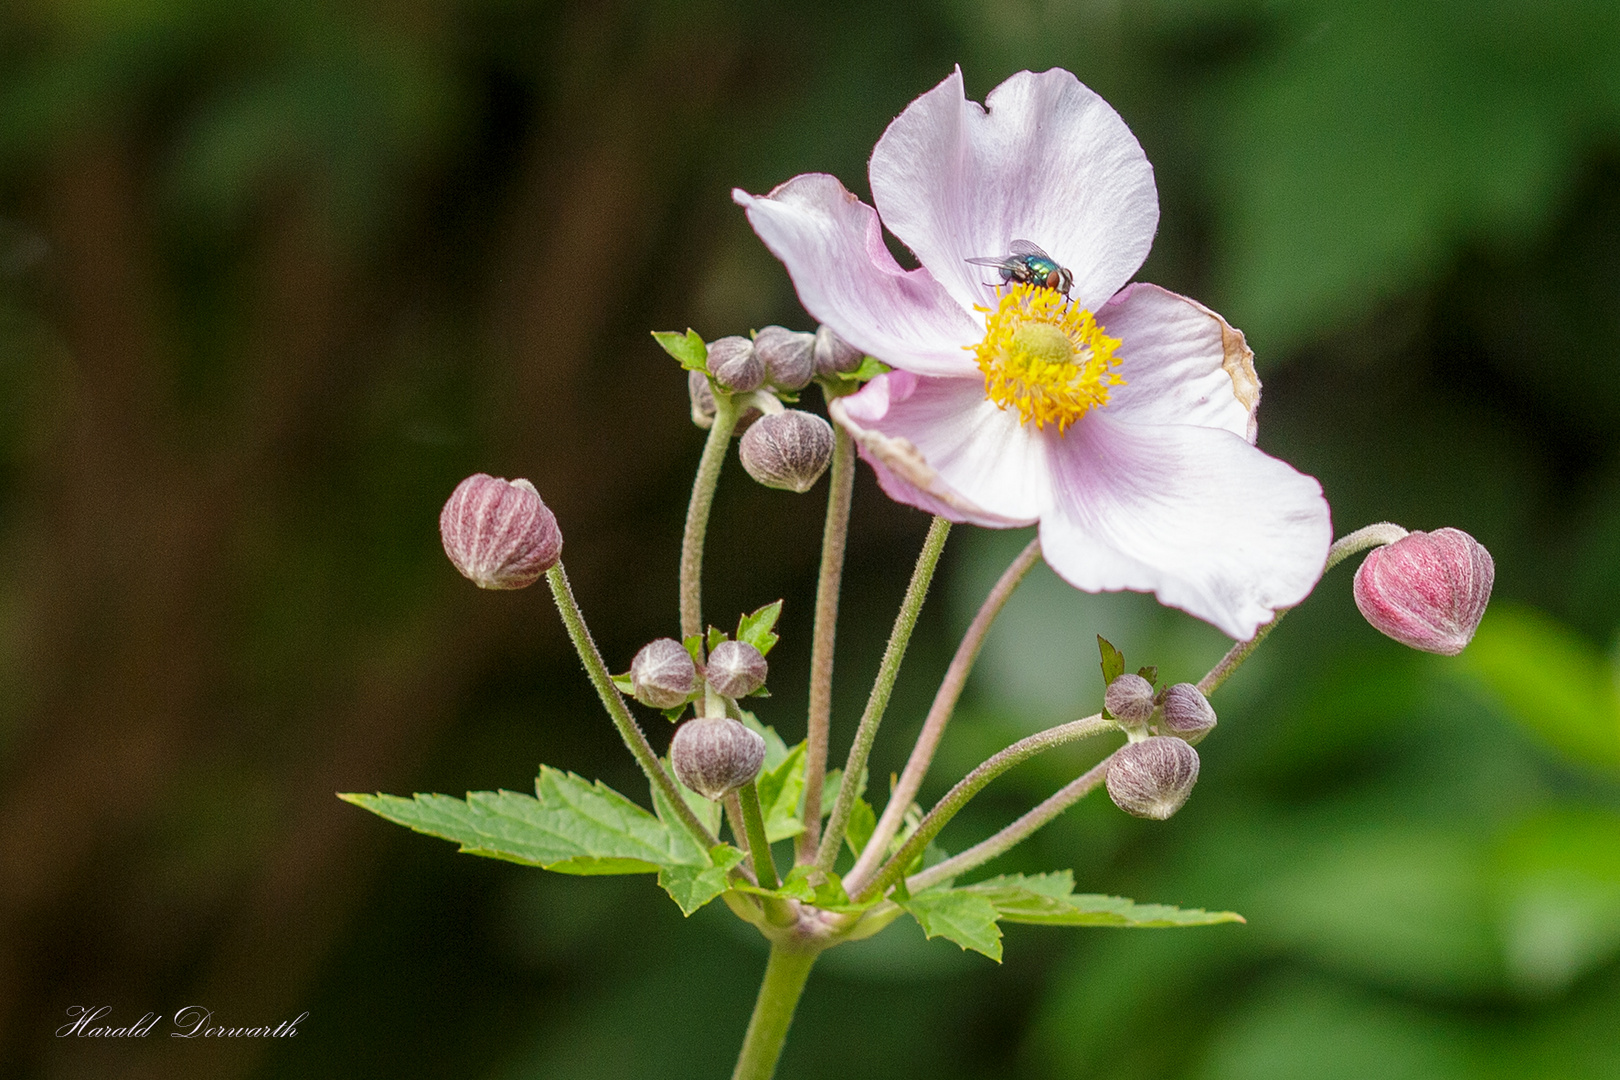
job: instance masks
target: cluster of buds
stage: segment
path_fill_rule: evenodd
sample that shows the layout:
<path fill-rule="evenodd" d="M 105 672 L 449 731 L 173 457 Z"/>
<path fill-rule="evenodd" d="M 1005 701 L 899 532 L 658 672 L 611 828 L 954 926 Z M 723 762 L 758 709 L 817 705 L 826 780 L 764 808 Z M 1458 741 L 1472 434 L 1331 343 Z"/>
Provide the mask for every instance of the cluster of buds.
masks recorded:
<path fill-rule="evenodd" d="M 1203 693 L 1193 683 L 1175 683 L 1156 696 L 1152 682 L 1138 673 L 1117 675 L 1105 690 L 1105 707 L 1132 739 L 1109 759 L 1106 786 L 1113 803 L 1134 816 L 1162 820 L 1172 816 L 1186 802 L 1199 775 L 1199 756 L 1193 748 L 1216 724 L 1216 714 Z"/>

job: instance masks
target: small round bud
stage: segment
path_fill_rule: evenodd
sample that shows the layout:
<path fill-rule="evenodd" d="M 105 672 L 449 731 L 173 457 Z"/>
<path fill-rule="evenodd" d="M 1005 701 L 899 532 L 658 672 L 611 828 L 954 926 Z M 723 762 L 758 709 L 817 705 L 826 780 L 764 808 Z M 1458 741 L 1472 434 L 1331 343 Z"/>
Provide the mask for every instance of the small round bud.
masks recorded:
<path fill-rule="evenodd" d="M 764 685 L 769 669 L 764 657 L 753 645 L 737 641 L 725 641 L 716 645 L 711 653 L 706 669 L 707 682 L 717 693 L 730 698 L 740 698 L 752 693 Z"/>
<path fill-rule="evenodd" d="M 1187 800 L 1200 772 L 1197 751 L 1180 738 L 1153 736 L 1140 741 L 1126 744 L 1115 753 L 1107 769 L 1106 784 L 1110 798 L 1119 808 L 1135 816 L 1157 820 L 1169 819 Z"/>
<path fill-rule="evenodd" d="M 1169 733 L 1195 745 L 1216 725 L 1217 719 L 1215 712 L 1205 696 L 1193 683 L 1177 683 L 1165 690 L 1162 708 L 1162 728 Z"/>
<path fill-rule="evenodd" d="M 770 325 L 759 331 L 754 337 L 754 347 L 766 370 L 766 382 L 777 390 L 796 391 L 808 385 L 815 374 L 815 348 L 816 338 L 814 334 L 792 331 L 778 325 Z"/>
<path fill-rule="evenodd" d="M 823 376 L 852 372 L 859 367 L 863 359 L 863 353 L 841 339 L 827 325 L 820 325 L 816 333 L 814 354 L 816 375 Z"/>
<path fill-rule="evenodd" d="M 720 386 L 734 393 L 749 393 L 764 384 L 765 368 L 750 340 L 740 336 L 728 336 L 708 344 L 708 370 Z"/>
<path fill-rule="evenodd" d="M 707 377 L 702 371 L 692 370 L 688 372 L 688 383 L 692 422 L 698 427 L 706 430 L 712 428 L 717 409 L 714 397 Z"/>
<path fill-rule="evenodd" d="M 763 417 L 743 435 L 739 448 L 740 458 L 745 469 L 756 481 L 768 487 L 803 493 L 812 487 L 827 468 L 833 452 L 834 436 L 830 424 L 816 414 L 790 409 L 776 415 Z"/>
<path fill-rule="evenodd" d="M 688 721 L 678 728 L 670 747 L 670 759 L 676 776 L 684 785 L 711 800 L 716 801 L 759 776 L 765 758 L 766 744 L 762 737 L 739 722 L 728 717 L 700 717 Z"/>
<path fill-rule="evenodd" d="M 448 558 L 462 574 L 484 589 L 516 589 L 530 586 L 560 559 L 562 536 L 553 514 L 544 504 L 533 485 L 523 478 L 511 482 L 480 473 L 461 481 L 441 511 L 440 525 L 442 542 Z"/>
<path fill-rule="evenodd" d="M 1460 653 L 1474 635 L 1488 603 L 1494 579 L 1494 562 L 1488 551 L 1472 537 L 1456 528 L 1443 528 L 1430 533 L 1413 531 L 1395 542 L 1370 552 L 1355 573 L 1353 591 L 1357 606 L 1369 623 L 1382 633 L 1414 649 L 1450 656 Z"/>
<path fill-rule="evenodd" d="M 648 643 L 638 651 L 631 665 L 632 694 L 637 701 L 654 708 L 669 709 L 682 705 L 696 693 L 699 685 L 696 666 L 691 656 L 681 643 L 669 638 L 661 638 Z"/>
<path fill-rule="evenodd" d="M 1154 692 L 1152 684 L 1140 675 L 1127 673 L 1118 676 L 1106 689 L 1104 701 L 1105 707 L 1112 716 L 1128 724 L 1143 724 L 1152 716 L 1154 709 Z"/>

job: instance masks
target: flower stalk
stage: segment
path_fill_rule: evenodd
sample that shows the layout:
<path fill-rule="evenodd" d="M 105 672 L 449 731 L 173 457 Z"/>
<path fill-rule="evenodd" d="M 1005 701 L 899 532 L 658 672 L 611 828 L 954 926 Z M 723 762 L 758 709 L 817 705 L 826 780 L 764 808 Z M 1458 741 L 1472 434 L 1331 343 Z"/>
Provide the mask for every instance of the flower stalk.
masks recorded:
<path fill-rule="evenodd" d="M 749 781 L 738 790 L 739 802 L 751 860 L 760 887 L 769 890 L 779 887 L 779 880 L 764 824 L 762 810 L 755 782 Z"/>
<path fill-rule="evenodd" d="M 815 858 L 815 866 L 830 873 L 838 856 L 857 794 L 857 779 L 865 769 L 876 734 L 885 712 L 900 668 L 952 524 L 946 518 L 934 517 L 896 620 L 844 768 L 845 783 L 841 787 Z"/>
<path fill-rule="evenodd" d="M 798 1003 L 819 950 L 778 942 L 772 946 L 762 983 L 731 1080 L 769 1080 L 773 1075 Z"/>
<path fill-rule="evenodd" d="M 680 567 L 680 619 L 683 638 L 702 634 L 701 579 L 705 539 L 713 499 L 738 416 L 738 406 L 731 395 L 717 388 L 714 393 L 715 415 L 707 437 L 693 486 L 685 526 Z"/>

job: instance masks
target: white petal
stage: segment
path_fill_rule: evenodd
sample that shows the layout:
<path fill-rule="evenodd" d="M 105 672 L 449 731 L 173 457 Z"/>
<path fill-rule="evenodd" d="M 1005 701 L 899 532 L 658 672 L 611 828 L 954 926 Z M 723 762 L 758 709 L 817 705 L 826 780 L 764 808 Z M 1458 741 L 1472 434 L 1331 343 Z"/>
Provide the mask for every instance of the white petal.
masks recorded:
<path fill-rule="evenodd" d="M 965 348 L 983 337 L 983 324 L 948 295 L 926 270 L 903 271 L 885 247 L 876 213 L 846 190 L 836 178 L 823 174 L 804 174 L 781 185 L 764 197 L 734 190 L 733 199 L 745 208 L 751 225 L 772 252 L 785 264 L 806 310 L 854 346 L 896 367 L 928 374 L 965 373 L 976 368 Z"/>
<path fill-rule="evenodd" d="M 1034 523 L 1049 503 L 1051 486 L 1044 441 L 1018 423 L 1016 413 L 1006 413 L 985 398 L 982 377 L 938 378 L 895 372 L 877 378 L 854 396 L 833 400 L 829 411 L 854 437 L 862 455 L 872 465 L 882 487 L 892 498 L 958 522 L 969 522 L 990 527 L 1009 527 Z"/>
<path fill-rule="evenodd" d="M 1188 425 L 1138 426 L 1093 413 L 1070 429 L 1062 448 L 1054 446 L 1049 461 L 1056 486 L 1054 508 L 1042 517 L 1040 534 L 1045 558 L 1064 579 L 1087 592 L 1126 589 L 1154 592 L 1160 601 L 1207 620 L 1237 640 L 1247 640 L 1279 610 L 1304 600 L 1322 573 L 1331 537 L 1329 509 L 1317 481 L 1266 455 L 1229 431 Z"/>
<path fill-rule="evenodd" d="M 1125 288 L 1095 313 L 1107 334 L 1120 340 L 1118 372 L 1127 384 L 1110 390 L 1109 414 L 1117 419 L 1149 424 L 1189 424 L 1227 429 L 1254 443 L 1260 386 L 1244 336 L 1204 305 L 1154 285 L 1135 283 Z"/>
<path fill-rule="evenodd" d="M 1069 73 L 1055 68 L 1043 73 L 1018 72 L 990 93 L 986 108 L 965 99 L 960 70 L 907 107 L 879 139 L 870 164 L 871 189 L 884 224 L 916 254 L 920 261 L 963 305 L 992 305 L 995 268 L 969 265 L 965 259 L 1006 255 L 1013 240 L 1032 241 L 1075 274 L 1072 295 L 1094 311 L 1136 272 L 1149 251 L 1159 217 L 1152 169 L 1136 139 L 1116 111 Z"/>

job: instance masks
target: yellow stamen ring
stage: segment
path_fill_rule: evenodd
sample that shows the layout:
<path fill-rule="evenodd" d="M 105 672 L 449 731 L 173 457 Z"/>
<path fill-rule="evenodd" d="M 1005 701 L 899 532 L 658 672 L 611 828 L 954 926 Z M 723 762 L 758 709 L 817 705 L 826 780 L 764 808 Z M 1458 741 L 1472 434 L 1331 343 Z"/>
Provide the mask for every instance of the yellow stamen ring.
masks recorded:
<path fill-rule="evenodd" d="M 1061 434 L 1091 408 L 1108 404 L 1110 386 L 1123 385 L 1126 381 L 1112 370 L 1121 362 L 1113 355 L 1121 340 L 1108 337 L 1092 313 L 1053 289 L 1021 283 L 1002 294 L 996 311 L 980 308 L 987 313 L 985 337 L 973 350 L 985 381 L 986 397 L 1003 409 L 1016 406 L 1022 423 L 1034 422 L 1038 429 L 1054 423 Z"/>

